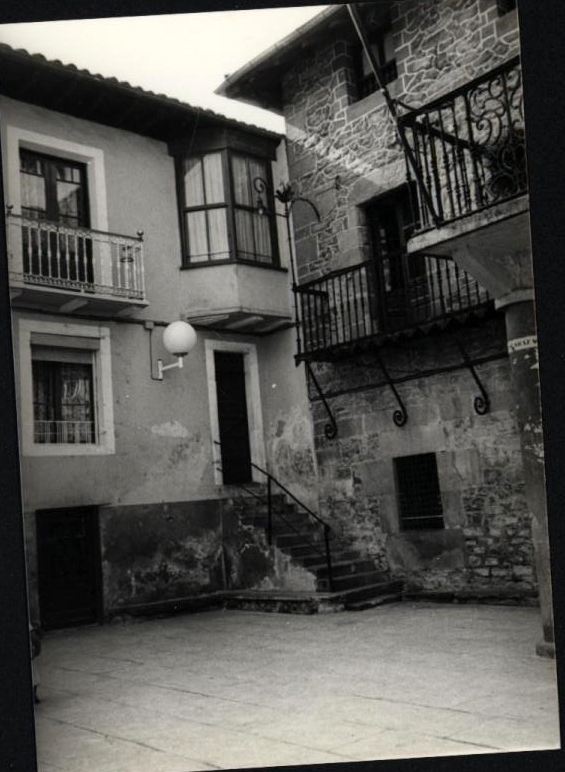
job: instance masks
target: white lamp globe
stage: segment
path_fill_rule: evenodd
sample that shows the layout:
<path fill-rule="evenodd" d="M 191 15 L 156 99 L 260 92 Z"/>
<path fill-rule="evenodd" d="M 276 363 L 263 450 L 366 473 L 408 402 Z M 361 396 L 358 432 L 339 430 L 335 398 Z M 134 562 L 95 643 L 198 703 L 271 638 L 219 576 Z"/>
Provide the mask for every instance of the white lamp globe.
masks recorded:
<path fill-rule="evenodd" d="M 195 346 L 197 338 L 196 332 L 192 326 L 186 322 L 180 320 L 171 323 L 165 329 L 163 335 L 163 343 L 168 352 L 175 356 L 180 357 L 186 356 Z"/>

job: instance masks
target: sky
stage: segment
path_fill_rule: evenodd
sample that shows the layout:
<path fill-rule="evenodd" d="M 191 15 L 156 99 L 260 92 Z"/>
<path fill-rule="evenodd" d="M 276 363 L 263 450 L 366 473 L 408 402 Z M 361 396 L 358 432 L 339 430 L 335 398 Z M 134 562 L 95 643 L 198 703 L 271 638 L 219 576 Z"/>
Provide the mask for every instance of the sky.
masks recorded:
<path fill-rule="evenodd" d="M 300 7 L 81 20 L 7 24 L 0 24 L 0 42 L 89 70 L 93 73 L 126 81 L 132 85 L 180 99 L 193 105 L 211 109 L 224 115 L 280 132 L 284 131 L 284 120 L 272 113 L 212 94 L 227 74 L 232 73 L 303 24 L 327 6 L 300 6 Z"/>

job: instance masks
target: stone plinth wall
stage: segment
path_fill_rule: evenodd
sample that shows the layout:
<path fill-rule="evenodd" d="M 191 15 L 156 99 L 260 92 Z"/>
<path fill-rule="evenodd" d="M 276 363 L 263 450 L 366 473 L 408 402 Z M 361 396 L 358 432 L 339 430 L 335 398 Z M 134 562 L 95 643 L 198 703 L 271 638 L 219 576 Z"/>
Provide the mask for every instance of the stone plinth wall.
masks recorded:
<path fill-rule="evenodd" d="M 241 498 L 110 507 L 102 507 L 100 511 L 104 615 L 109 616 L 119 613 L 142 613 L 154 606 L 170 607 L 172 603 L 228 589 L 259 589 L 312 590 L 314 580 L 311 574 L 293 565 L 288 557 L 269 547 L 264 531 L 240 524 L 238 514 Z"/>
<path fill-rule="evenodd" d="M 479 416 L 472 405 L 480 392 L 468 368 L 456 366 L 463 360 L 451 333 L 425 337 L 382 349 L 381 355 L 392 378 L 453 366 L 452 370 L 396 384 L 408 418 L 403 428 L 395 425 L 392 414 L 399 407 L 374 354 L 368 352 L 351 359 L 315 366 L 338 423 L 338 438 L 329 441 L 323 433 L 327 418 L 321 402 L 313 402 L 320 486 L 320 515 L 331 523 L 337 532 L 352 538 L 375 559 L 381 568 L 407 580 L 409 588 L 437 590 L 489 589 L 527 593 L 536 589 L 529 513 L 526 506 L 519 438 L 512 410 L 512 399 L 502 319 L 497 319 L 458 332 L 470 356 L 493 357 L 490 361 L 475 367 L 490 400 L 490 412 Z M 422 453 L 436 453 L 445 528 L 439 531 L 402 531 L 399 526 L 398 495 L 393 458 Z"/>

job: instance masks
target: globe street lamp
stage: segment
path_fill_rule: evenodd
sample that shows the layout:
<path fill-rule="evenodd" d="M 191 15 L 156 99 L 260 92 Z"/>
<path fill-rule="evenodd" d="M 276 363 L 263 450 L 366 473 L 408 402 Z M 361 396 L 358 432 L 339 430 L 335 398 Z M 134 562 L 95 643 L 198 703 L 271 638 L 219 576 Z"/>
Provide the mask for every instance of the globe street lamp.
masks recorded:
<path fill-rule="evenodd" d="M 168 352 L 177 357 L 177 361 L 164 366 L 160 358 L 157 363 L 158 367 L 158 379 L 163 381 L 163 375 L 164 371 L 174 368 L 183 368 L 183 358 L 193 349 L 196 344 L 197 336 L 193 326 L 185 322 L 180 320 L 171 323 L 165 329 L 163 333 L 163 344 Z"/>

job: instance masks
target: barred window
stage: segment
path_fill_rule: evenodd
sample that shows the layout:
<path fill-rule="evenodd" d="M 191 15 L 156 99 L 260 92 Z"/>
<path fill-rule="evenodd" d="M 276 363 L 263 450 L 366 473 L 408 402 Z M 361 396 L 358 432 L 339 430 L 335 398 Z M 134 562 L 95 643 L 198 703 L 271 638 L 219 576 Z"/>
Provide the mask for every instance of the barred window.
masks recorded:
<path fill-rule="evenodd" d="M 397 490 L 400 526 L 401 530 L 439 530 L 444 528 L 444 521 L 437 467 L 436 455 L 432 453 L 420 454 L 395 458 L 394 462 Z"/>
<path fill-rule="evenodd" d="M 34 424 L 33 441 L 37 444 L 95 444 L 97 440 L 96 411 L 96 397 L 94 381 L 94 365 L 97 341 L 84 341 L 85 346 L 89 344 L 88 348 L 82 350 L 77 347 L 63 348 L 56 346 L 32 345 L 33 415 Z"/>

